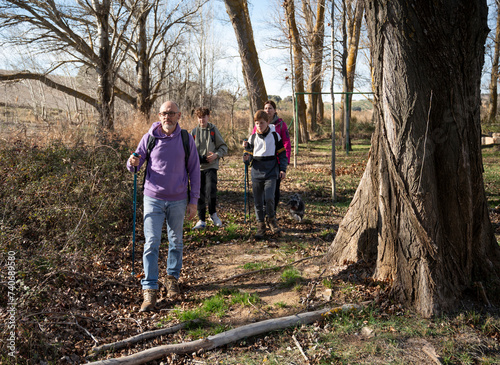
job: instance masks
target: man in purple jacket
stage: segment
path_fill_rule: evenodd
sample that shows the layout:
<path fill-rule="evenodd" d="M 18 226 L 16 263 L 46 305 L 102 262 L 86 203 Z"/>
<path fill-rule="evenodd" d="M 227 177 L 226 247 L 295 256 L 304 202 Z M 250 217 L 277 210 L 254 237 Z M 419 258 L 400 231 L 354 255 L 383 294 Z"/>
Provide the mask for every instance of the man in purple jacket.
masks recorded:
<path fill-rule="evenodd" d="M 142 138 L 135 152 L 139 157 L 131 155 L 126 163 L 129 171 L 134 171 L 134 166 L 139 168 L 145 163 L 149 135 L 153 135 L 156 139 L 156 143 L 150 154 L 144 186 L 144 227 L 145 241 L 143 257 L 143 264 L 145 277 L 141 282 L 144 296 L 144 300 L 140 309 L 141 312 L 152 310 L 156 303 L 158 291 L 158 258 L 163 224 L 166 220 L 169 245 L 167 263 L 167 271 L 166 284 L 168 297 L 174 298 L 180 294 L 178 280 L 182 266 L 183 246 L 183 226 L 185 214 L 190 221 L 195 217 L 197 210 L 197 201 L 200 195 L 200 163 L 194 139 L 189 135 L 190 152 L 186 167 L 185 154 L 181 133 L 181 129 L 178 123 L 181 113 L 177 104 L 171 101 L 167 101 L 161 105 L 159 115 L 160 121 L 153 124 L 148 132 Z M 188 179 L 190 184 L 190 195 L 188 198 Z"/>

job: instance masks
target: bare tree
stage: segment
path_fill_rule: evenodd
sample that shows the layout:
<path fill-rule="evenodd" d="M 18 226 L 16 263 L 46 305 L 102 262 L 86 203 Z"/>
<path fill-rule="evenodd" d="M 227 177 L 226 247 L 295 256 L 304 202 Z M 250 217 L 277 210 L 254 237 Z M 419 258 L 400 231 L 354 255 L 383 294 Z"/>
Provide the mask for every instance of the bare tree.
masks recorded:
<path fill-rule="evenodd" d="M 48 66 L 44 73 L 16 72 L 0 76 L 0 80 L 35 79 L 49 86 L 83 100 L 97 108 L 100 113 L 100 128 L 113 130 L 114 98 L 113 87 L 117 74 L 126 54 L 121 46 L 123 32 L 117 31 L 127 28 L 130 22 L 130 15 L 124 12 L 123 2 L 116 2 L 109 0 L 76 1 L 76 4 L 63 1 L 46 1 L 0 0 L 0 27 L 3 31 L 10 30 L 8 38 L 4 38 L 4 42 L 33 48 L 37 47 L 39 53 L 55 53 L 60 55 L 58 63 Z M 89 66 L 96 70 L 98 76 L 97 99 L 56 82 L 48 76 L 64 64 L 76 64 Z"/>
<path fill-rule="evenodd" d="M 235 31 L 242 65 L 245 83 L 248 93 L 250 103 L 250 107 L 252 115 L 259 109 L 263 107 L 264 103 L 267 99 L 267 94 L 261 70 L 257 51 L 254 40 L 252 27 L 249 14 L 247 0 L 223 0 L 226 6 L 226 10 Z M 253 119 L 250 124 L 253 126 Z"/>
<path fill-rule="evenodd" d="M 373 264 L 373 279 L 390 281 L 393 297 L 427 317 L 456 307 L 465 290 L 480 281 L 488 289 L 498 288 L 500 280 L 500 250 L 489 218 L 483 180 L 480 141 L 480 79 L 484 56 L 484 43 L 488 30 L 486 1 L 448 0 L 437 2 L 410 2 L 399 0 L 365 0 L 366 18 L 372 46 L 373 82 L 376 102 L 374 116 L 376 124 L 369 161 L 357 191 L 327 255 L 329 262 L 356 262 L 362 259 Z"/>
<path fill-rule="evenodd" d="M 323 67 L 324 35 L 325 0 L 318 0 L 316 5 L 317 7 L 315 16 L 312 15 L 311 5 L 309 0 L 303 0 L 304 13 L 309 15 L 305 16 L 308 33 L 308 41 L 310 48 L 309 77 L 308 76 L 307 90 L 311 93 L 309 96 L 309 102 L 307 108 L 308 132 L 316 132 L 318 120 L 322 121 L 324 113 L 324 107 L 321 93 L 322 89 Z"/>
<path fill-rule="evenodd" d="M 128 50 L 136 71 L 136 75 L 127 76 L 120 73 L 119 76 L 124 85 L 128 85 L 132 91 L 131 93 L 115 85 L 117 96 L 135 108 L 145 120 L 149 119 L 151 109 L 158 98 L 165 95 L 165 80 L 174 73 L 179 71 L 180 62 L 169 62 L 171 58 L 175 58 L 186 34 L 198 26 L 198 22 L 195 17 L 207 0 L 180 1 L 172 2 L 157 0 L 125 0 L 124 2 L 132 16 L 132 24 L 129 30 L 122 39 L 122 47 Z"/>
<path fill-rule="evenodd" d="M 489 100 L 488 119 L 490 122 L 494 122 L 496 118 L 497 113 L 498 99 L 498 79 L 500 51 L 500 0 L 495 0 L 496 12 L 496 27 L 494 45 L 494 53 L 492 61 L 490 84 L 489 89 L 490 93 Z"/>
<path fill-rule="evenodd" d="M 295 18 L 295 7 L 294 0 L 285 0 L 283 4 L 284 5 L 289 34 L 289 38 L 292 45 L 293 55 L 293 70 L 294 76 L 295 92 L 298 93 L 296 97 L 297 110 L 296 112 L 298 116 L 299 142 L 303 143 L 309 141 L 309 134 L 307 128 L 306 111 L 306 107 L 304 95 L 304 82 L 303 59 L 302 43 L 300 37 Z"/>
<path fill-rule="evenodd" d="M 349 132 L 351 116 L 352 102 L 352 93 L 354 90 L 354 84 L 356 72 L 357 57 L 361 32 L 361 27 L 364 11 L 364 0 L 342 0 L 343 9 L 342 14 L 342 33 L 343 37 L 342 66 L 343 81 L 342 83 L 343 93 L 341 99 L 342 110 L 341 108 L 340 124 L 342 135 L 342 147 L 345 149 L 351 149 Z"/>
<path fill-rule="evenodd" d="M 15 37 L 12 32 L 5 38 L 5 42 L 30 46 L 36 44 L 40 52 L 58 54 L 59 64 L 49 66 L 44 73 L 26 72 L 15 72 L 2 76 L 0 80 L 9 80 L 27 78 L 37 79 L 47 85 L 85 101 L 99 110 L 102 128 L 113 129 L 113 113 L 115 96 L 123 100 L 140 113 L 147 120 L 152 106 L 158 98 L 165 94 L 165 82 L 172 73 L 177 71 L 180 62 L 172 61 L 172 50 L 177 48 L 182 40 L 182 36 L 196 25 L 193 17 L 207 0 L 180 1 L 172 3 L 160 0 L 97 0 L 87 1 L 79 0 L 70 5 L 64 1 L 38 1 L 0 0 L 0 27 L 5 30 L 22 29 L 26 26 L 31 31 Z M 50 76 L 52 72 L 63 64 L 70 64 L 96 69 L 98 86 L 96 99 L 92 96 L 57 83 Z M 124 67 L 130 62 L 132 67 Z"/>

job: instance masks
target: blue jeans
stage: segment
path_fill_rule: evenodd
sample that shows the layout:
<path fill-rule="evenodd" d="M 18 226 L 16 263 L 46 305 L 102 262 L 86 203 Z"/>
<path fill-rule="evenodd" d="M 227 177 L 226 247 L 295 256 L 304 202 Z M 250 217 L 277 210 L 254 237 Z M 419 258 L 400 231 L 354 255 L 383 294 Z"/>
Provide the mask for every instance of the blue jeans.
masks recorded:
<path fill-rule="evenodd" d="M 167 274 L 179 278 L 182 266 L 183 246 L 183 226 L 187 203 L 187 199 L 176 201 L 165 201 L 144 196 L 144 226 L 145 242 L 143 256 L 143 264 L 145 277 L 141 282 L 143 289 L 158 289 L 158 267 L 159 249 L 161 241 L 163 222 L 166 221 L 168 238 L 169 244 L 167 262 Z"/>

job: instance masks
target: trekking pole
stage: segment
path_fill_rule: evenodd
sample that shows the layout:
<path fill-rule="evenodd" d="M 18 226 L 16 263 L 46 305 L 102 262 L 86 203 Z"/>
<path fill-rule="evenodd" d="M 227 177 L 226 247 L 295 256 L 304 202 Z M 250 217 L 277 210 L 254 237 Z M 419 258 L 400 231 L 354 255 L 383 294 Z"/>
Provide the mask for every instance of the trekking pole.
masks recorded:
<path fill-rule="evenodd" d="M 245 225 L 247 221 L 247 187 L 248 169 L 248 162 L 246 161 L 244 161 L 245 168 L 244 185 L 244 221 Z M 247 141 L 247 139 L 244 139 L 244 141 Z"/>
<path fill-rule="evenodd" d="M 133 236 L 132 257 L 132 275 L 135 276 L 134 268 L 135 262 L 135 252 L 136 230 L 136 222 L 137 200 L 137 166 L 135 166 L 134 169 L 134 179 L 133 200 Z M 133 154 L 136 158 L 140 156 L 138 154 L 134 152 Z"/>
<path fill-rule="evenodd" d="M 247 188 L 248 170 L 248 164 L 245 160 L 245 176 L 244 181 L 245 185 L 244 194 L 244 218 L 244 223 L 248 222 L 247 221 Z"/>

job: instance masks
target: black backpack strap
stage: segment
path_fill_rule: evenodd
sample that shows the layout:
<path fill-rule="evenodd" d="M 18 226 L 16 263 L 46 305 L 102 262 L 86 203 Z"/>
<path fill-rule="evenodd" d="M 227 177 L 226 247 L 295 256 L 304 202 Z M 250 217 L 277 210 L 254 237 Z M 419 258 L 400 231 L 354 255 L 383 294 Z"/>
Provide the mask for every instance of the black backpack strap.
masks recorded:
<path fill-rule="evenodd" d="M 144 173 L 142 186 L 142 190 L 144 190 L 144 186 L 146 178 L 147 172 L 147 167 L 150 157 L 151 152 L 154 147 L 156 143 L 156 139 L 154 136 L 150 135 L 149 134 L 147 145 L 147 151 L 145 159 L 145 163 L 144 163 L 146 167 L 144 170 Z"/>
<path fill-rule="evenodd" d="M 282 152 L 287 150 L 284 147 L 282 140 L 278 140 L 278 135 L 276 131 L 272 132 L 275 140 L 275 152 L 279 163 L 279 160 L 278 155 Z"/>
<path fill-rule="evenodd" d="M 185 168 L 188 175 L 188 202 L 189 204 L 190 194 L 190 182 L 189 177 L 188 162 L 190 154 L 189 133 L 186 129 L 181 129 L 181 134 L 185 155 Z"/>
<path fill-rule="evenodd" d="M 273 133 L 272 131 L 275 143 L 275 151 L 277 155 L 278 153 L 278 136 L 277 132 L 273 131 Z"/>

